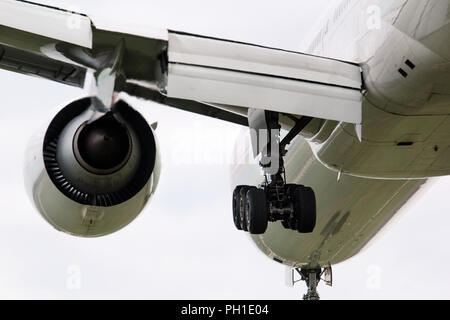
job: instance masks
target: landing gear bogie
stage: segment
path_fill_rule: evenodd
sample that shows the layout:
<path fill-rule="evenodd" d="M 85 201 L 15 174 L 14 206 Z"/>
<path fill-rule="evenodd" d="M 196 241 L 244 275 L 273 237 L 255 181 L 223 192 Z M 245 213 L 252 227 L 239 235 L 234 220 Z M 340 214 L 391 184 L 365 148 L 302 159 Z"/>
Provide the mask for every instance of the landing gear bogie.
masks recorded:
<path fill-rule="evenodd" d="M 264 173 L 264 182 L 259 188 L 248 186 L 238 186 L 233 193 L 233 218 L 235 226 L 239 230 L 248 231 L 253 234 L 261 234 L 266 231 L 268 222 L 275 222 L 280 221 L 285 228 L 294 230 L 304 234 L 313 232 L 316 222 L 316 204 L 314 192 L 311 188 L 300 185 L 286 184 L 284 161 L 283 157 L 287 154 L 287 146 L 310 122 L 312 118 L 304 117 L 296 120 L 296 124 L 281 142 L 280 139 L 280 129 L 278 113 L 261 110 L 249 109 L 248 119 L 250 129 L 258 131 L 263 134 L 252 135 L 252 144 L 255 157 L 260 154 L 261 158 L 260 165 Z"/>
<path fill-rule="evenodd" d="M 238 230 L 248 231 L 252 234 L 261 234 L 265 233 L 269 222 L 273 222 L 280 221 L 285 228 L 304 233 L 309 233 L 313 231 L 316 223 L 316 212 L 315 195 L 311 188 L 300 185 L 291 185 L 287 185 L 274 187 L 269 185 L 261 188 L 246 186 L 237 186 L 233 193 L 233 218 L 235 225 Z"/>

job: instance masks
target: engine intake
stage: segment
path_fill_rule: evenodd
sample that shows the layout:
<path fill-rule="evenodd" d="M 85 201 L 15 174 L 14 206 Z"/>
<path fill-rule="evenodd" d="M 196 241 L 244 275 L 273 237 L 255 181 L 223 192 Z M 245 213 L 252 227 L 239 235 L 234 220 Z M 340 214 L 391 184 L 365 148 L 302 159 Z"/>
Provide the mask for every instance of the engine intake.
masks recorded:
<path fill-rule="evenodd" d="M 44 218 L 59 230 L 81 236 L 98 236 L 111 233 L 130 223 L 140 212 L 155 189 L 159 176 L 159 157 L 156 139 L 152 130 L 144 118 L 124 101 L 117 102 L 109 112 L 94 121 L 92 105 L 97 102 L 95 96 L 74 101 L 60 111 L 51 121 L 40 144 L 40 154 L 33 156 L 32 164 L 28 166 L 29 170 L 37 172 L 37 175 L 27 173 L 25 177 L 32 177 L 31 192 L 35 204 Z M 42 167 L 42 170 L 32 170 L 29 167 Z"/>
<path fill-rule="evenodd" d="M 130 134 L 128 129 L 110 112 L 100 119 L 90 124 L 84 124 L 80 126 L 75 135 L 73 143 L 74 152 L 78 162 L 87 170 L 95 174 L 110 174 L 119 170 L 128 160 L 132 150 L 132 143 Z"/>

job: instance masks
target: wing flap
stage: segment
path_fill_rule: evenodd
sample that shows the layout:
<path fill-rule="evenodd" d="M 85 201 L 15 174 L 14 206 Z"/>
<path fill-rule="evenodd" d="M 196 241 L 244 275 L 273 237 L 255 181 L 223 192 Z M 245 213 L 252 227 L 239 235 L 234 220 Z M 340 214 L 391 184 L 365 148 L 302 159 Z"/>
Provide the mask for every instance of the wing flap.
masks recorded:
<path fill-rule="evenodd" d="M 336 60 L 278 49 L 202 36 L 170 31 L 169 36 L 169 61 L 173 63 L 179 63 L 247 72 L 300 80 L 322 83 L 357 89 L 361 89 L 361 72 L 358 65 Z"/>
<path fill-rule="evenodd" d="M 168 97 L 275 111 L 359 124 L 362 120 L 362 96 L 361 92 L 362 82 L 360 66 L 351 63 L 292 52 L 229 41 L 169 31 L 168 61 L 169 59 L 167 93 Z"/>

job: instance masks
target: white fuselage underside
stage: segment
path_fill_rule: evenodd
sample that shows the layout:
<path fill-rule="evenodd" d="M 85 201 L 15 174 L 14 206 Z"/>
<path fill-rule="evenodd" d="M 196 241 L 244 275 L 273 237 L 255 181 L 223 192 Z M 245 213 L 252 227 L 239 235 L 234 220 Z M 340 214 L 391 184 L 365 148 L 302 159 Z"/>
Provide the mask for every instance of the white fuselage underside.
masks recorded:
<path fill-rule="evenodd" d="M 362 142 L 358 140 L 353 124 L 336 123 L 329 126 L 325 139 L 297 138 L 290 147 L 285 163 L 288 182 L 310 186 L 315 190 L 317 201 L 317 224 L 313 234 L 302 234 L 284 229 L 280 222 L 270 224 L 266 234 L 251 237 L 259 248 L 268 256 L 276 261 L 292 266 L 323 266 L 344 261 L 356 254 L 383 228 L 400 209 L 423 189 L 428 178 L 450 174 L 450 67 L 449 26 L 450 0 L 423 1 L 405 0 L 341 0 L 328 14 L 312 40 L 308 53 L 349 61 L 356 61 L 362 65 L 366 92 L 363 107 Z M 261 174 L 257 165 L 241 164 L 233 168 L 233 185 L 261 183 Z M 250 150 L 245 146 L 239 150 Z"/>

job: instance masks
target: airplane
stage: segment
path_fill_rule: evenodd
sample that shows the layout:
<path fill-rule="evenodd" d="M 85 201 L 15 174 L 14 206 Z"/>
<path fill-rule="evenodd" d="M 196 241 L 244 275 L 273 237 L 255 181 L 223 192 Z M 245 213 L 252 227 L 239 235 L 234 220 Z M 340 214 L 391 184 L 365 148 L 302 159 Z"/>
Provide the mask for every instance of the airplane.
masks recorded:
<path fill-rule="evenodd" d="M 44 131 L 30 142 L 26 157 L 27 192 L 42 217 L 57 230 L 79 237 L 100 237 L 116 232 L 134 220 L 149 201 L 157 188 L 161 165 L 158 142 L 155 133 L 156 123 L 150 124 L 118 95 L 123 93 L 182 110 L 237 124 L 249 129 L 249 139 L 240 138 L 237 158 L 256 160 L 239 162 L 233 169 L 232 219 L 236 228 L 248 233 L 259 249 L 271 259 L 289 267 L 288 281 L 294 283 L 296 274 L 307 283 L 306 300 L 319 300 L 317 286 L 321 279 L 332 285 L 332 266 L 349 259 L 362 250 L 398 211 L 422 191 L 429 178 L 450 175 L 450 93 L 449 0 L 418 1 L 412 0 L 340 0 L 333 3 L 304 53 L 172 30 L 142 30 L 124 26 L 106 27 L 84 14 L 28 1 L 0 0 L 0 68 L 84 89 L 86 95 L 62 108 L 51 118 Z"/>

